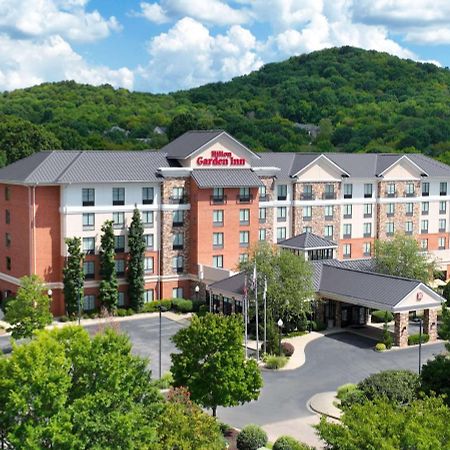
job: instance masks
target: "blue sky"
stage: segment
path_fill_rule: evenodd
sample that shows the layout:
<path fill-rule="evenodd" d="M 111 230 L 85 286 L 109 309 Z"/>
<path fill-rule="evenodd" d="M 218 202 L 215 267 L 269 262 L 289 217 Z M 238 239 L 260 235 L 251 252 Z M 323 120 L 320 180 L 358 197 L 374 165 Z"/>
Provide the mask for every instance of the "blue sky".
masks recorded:
<path fill-rule="evenodd" d="M 50 81 L 73 79 L 82 83 L 98 84 L 109 83 L 116 87 L 156 93 L 188 88 L 219 80 L 224 81 L 259 68 L 264 63 L 283 60 L 291 56 L 335 46 L 349 45 L 383 51 L 405 58 L 433 62 L 441 66 L 450 66 L 450 0 L 165 0 L 0 0 L 0 90 L 11 90 Z"/>

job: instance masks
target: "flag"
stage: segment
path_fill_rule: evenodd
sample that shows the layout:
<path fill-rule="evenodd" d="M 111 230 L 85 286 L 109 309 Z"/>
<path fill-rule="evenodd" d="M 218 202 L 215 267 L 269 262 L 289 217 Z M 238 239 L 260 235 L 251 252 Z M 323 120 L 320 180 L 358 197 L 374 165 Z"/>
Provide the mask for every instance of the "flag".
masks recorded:
<path fill-rule="evenodd" d="M 245 276 L 244 279 L 244 286 L 243 290 L 244 298 L 244 302 L 246 299 L 248 294 L 247 289 L 247 276 Z"/>

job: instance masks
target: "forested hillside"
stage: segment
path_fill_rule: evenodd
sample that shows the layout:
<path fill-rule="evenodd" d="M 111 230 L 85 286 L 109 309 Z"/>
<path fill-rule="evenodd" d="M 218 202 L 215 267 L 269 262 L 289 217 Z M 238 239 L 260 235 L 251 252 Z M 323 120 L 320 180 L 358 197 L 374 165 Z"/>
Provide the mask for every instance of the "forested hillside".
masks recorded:
<path fill-rule="evenodd" d="M 379 52 L 343 47 L 315 52 L 268 65 L 249 75 L 236 78 L 229 82 L 209 84 L 198 88 L 165 95 L 131 92 L 106 86 L 95 87 L 68 82 L 41 85 L 32 88 L 3 93 L 0 97 L 0 165 L 42 149 L 54 148 L 73 149 L 129 149 L 158 148 L 187 129 L 196 128 L 224 128 L 252 148 L 259 151 L 341 151 L 354 152 L 419 151 L 450 162 L 450 71 L 433 65 L 404 60 Z M 298 124 L 320 124 L 320 134 L 311 136 Z"/>

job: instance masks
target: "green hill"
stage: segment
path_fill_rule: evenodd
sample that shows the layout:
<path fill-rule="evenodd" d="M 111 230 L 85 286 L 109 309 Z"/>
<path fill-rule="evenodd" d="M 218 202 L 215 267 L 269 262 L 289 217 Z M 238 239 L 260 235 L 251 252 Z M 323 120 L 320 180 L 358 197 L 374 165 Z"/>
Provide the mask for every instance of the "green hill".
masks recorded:
<path fill-rule="evenodd" d="M 45 84 L 0 95 L 0 149 L 4 151 L 2 163 L 9 162 L 39 149 L 59 147 L 66 149 L 130 149 L 159 148 L 172 138 L 189 128 L 224 128 L 251 148 L 261 151 L 345 151 L 349 152 L 418 151 L 450 161 L 450 71 L 435 66 L 397 58 L 384 53 L 347 47 L 329 49 L 291 58 L 285 62 L 268 64 L 255 72 L 224 83 L 214 83 L 197 88 L 165 95 L 131 92 L 106 85 L 98 87 L 67 82 Z M 298 124 L 320 124 L 319 136 L 309 136 Z"/>

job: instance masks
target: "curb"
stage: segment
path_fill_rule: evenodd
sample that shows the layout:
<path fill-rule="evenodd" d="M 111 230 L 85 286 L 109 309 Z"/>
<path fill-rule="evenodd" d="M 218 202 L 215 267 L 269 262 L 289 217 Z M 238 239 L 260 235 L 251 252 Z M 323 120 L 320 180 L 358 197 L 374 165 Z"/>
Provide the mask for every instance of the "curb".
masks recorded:
<path fill-rule="evenodd" d="M 313 402 L 312 401 L 315 397 L 324 394 L 328 394 L 326 393 L 318 393 L 311 397 L 307 402 L 307 407 L 312 411 L 317 414 L 337 420 L 340 420 L 340 416 L 337 415 L 329 412 L 325 412 L 323 411 L 319 408 L 315 406 L 313 406 Z M 333 405 L 332 406 L 336 408 L 338 408 Z M 335 392 L 332 393 L 335 394 Z"/>

